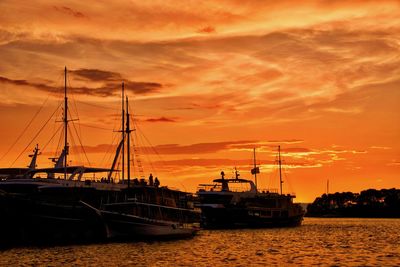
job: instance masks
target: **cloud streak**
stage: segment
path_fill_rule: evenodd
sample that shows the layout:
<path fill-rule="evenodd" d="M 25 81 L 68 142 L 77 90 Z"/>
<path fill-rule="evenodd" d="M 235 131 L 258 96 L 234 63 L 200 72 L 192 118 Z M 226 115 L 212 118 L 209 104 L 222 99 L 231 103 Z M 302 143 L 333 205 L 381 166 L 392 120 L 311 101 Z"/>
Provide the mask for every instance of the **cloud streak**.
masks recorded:
<path fill-rule="evenodd" d="M 58 12 L 66 14 L 72 16 L 76 18 L 84 18 L 86 17 L 83 13 L 65 6 L 53 6 L 54 10 L 58 11 Z"/>
<path fill-rule="evenodd" d="M 108 97 L 118 95 L 120 91 L 121 83 L 114 80 L 108 81 L 110 79 L 109 72 L 99 71 L 81 70 L 73 73 L 79 76 L 93 81 L 106 81 L 104 85 L 97 87 L 87 87 L 83 86 L 79 87 L 69 87 L 68 90 L 74 94 L 81 95 L 86 95 L 100 97 Z M 151 82 L 146 82 L 124 81 L 126 90 L 135 94 L 149 94 L 158 92 L 162 88 L 162 84 Z M 59 91 L 60 87 L 53 86 L 42 83 L 32 82 L 25 80 L 16 80 L 5 77 L 0 76 L 0 83 L 14 85 L 22 87 L 31 87 L 43 91 L 47 92 L 52 93 Z"/>
<path fill-rule="evenodd" d="M 79 78 L 82 78 L 86 80 L 93 81 L 111 81 L 122 80 L 121 74 L 114 72 L 107 71 L 96 69 L 80 69 L 76 70 L 71 70 L 70 73 L 71 73 Z"/>

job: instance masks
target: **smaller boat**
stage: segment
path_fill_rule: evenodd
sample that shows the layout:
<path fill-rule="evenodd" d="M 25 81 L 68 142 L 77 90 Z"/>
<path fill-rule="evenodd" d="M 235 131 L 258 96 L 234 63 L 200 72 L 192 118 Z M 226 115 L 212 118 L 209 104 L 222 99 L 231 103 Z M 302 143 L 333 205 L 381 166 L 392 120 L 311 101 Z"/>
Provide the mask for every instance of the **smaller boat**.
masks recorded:
<path fill-rule="evenodd" d="M 253 181 L 239 178 L 239 173 L 235 169 L 235 178 L 230 179 L 226 179 L 224 172 L 221 172 L 221 178 L 213 180 L 213 184 L 200 184 L 197 194 L 199 198 L 199 202 L 198 206 L 202 212 L 201 224 L 203 228 L 254 228 L 271 227 L 300 226 L 303 219 L 304 211 L 300 205 L 293 203 L 294 195 L 288 194 L 282 194 L 281 160 L 279 146 L 279 162 L 280 184 L 281 192 L 264 191 L 260 192 Z M 255 181 L 260 170 L 255 163 L 251 173 L 255 175 Z"/>
<path fill-rule="evenodd" d="M 105 223 L 107 239 L 114 240 L 123 240 L 176 239 L 189 238 L 194 236 L 199 229 L 191 220 L 187 220 L 189 214 L 194 211 L 188 209 L 176 208 L 160 205 L 130 201 L 132 202 L 114 203 L 111 205 L 106 205 L 103 209 L 99 210 L 85 203 L 84 204 L 99 214 Z M 180 220 L 176 219 L 176 214 L 182 214 Z M 131 210 L 130 213 L 121 211 L 121 206 L 123 210 Z"/>

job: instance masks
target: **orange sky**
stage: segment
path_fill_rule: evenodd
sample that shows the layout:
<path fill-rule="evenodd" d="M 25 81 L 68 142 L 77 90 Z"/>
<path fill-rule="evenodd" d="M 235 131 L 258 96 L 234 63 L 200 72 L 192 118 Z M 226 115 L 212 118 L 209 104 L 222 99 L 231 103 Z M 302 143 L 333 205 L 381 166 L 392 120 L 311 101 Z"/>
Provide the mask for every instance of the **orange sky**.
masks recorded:
<path fill-rule="evenodd" d="M 281 145 L 285 162 L 284 191 L 297 193 L 297 201 L 310 201 L 325 191 L 326 179 L 330 179 L 331 191 L 358 191 L 369 188 L 400 187 L 400 1 L 270 1 L 124 1 L 68 2 L 4 0 L 0 2 L 0 156 L 0 167 L 25 166 L 29 161 L 28 154 L 37 142 L 44 151 L 38 162 L 43 167 L 50 165 L 48 157 L 55 154 L 59 136 L 49 139 L 61 125 L 54 118 L 29 146 L 31 139 L 60 104 L 63 82 L 63 67 L 68 66 L 71 107 L 76 126 L 91 165 L 106 167 L 111 165 L 113 150 L 117 141 L 115 131 L 119 126 L 119 84 L 124 81 L 138 125 L 137 137 L 140 157 L 146 177 L 150 171 L 160 178 L 162 183 L 194 192 L 197 184 L 209 182 L 223 170 L 230 176 L 235 165 L 241 172 L 241 176 L 249 178 L 253 147 L 257 148 L 258 161 L 261 165 L 260 187 L 278 187 L 277 175 L 274 165 L 277 145 Z M 88 163 L 82 153 L 72 147 L 71 164 Z M 7 152 L 37 111 L 38 115 L 12 149 Z M 80 144 L 71 124 L 72 146 Z M 59 108 L 56 113 L 59 119 L 62 112 Z"/>

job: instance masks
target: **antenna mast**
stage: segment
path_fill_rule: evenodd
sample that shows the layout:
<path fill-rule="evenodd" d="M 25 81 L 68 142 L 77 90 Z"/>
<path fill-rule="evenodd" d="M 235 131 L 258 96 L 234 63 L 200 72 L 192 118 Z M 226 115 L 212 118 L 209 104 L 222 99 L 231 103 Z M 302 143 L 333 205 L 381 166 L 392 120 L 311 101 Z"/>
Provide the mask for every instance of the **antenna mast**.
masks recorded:
<path fill-rule="evenodd" d="M 130 186 L 130 148 L 130 132 L 131 134 L 130 125 L 130 118 L 128 102 L 128 97 L 126 97 L 126 110 L 127 108 L 126 115 L 126 120 L 127 118 L 126 125 L 127 143 L 127 171 L 128 189 Z"/>
<path fill-rule="evenodd" d="M 125 125 L 125 118 L 124 101 L 124 82 L 122 82 L 122 124 L 121 128 L 122 138 L 122 183 L 124 183 L 124 179 L 125 175 L 124 170 L 125 172 L 125 133 L 124 129 Z"/>
<path fill-rule="evenodd" d="M 65 153 L 64 160 L 64 179 L 68 178 L 67 177 L 67 166 L 68 146 L 68 135 L 67 137 L 68 131 L 68 106 L 67 87 L 67 69 L 65 65 L 64 74 L 65 78 L 64 85 L 64 120 L 63 118 L 64 124 L 64 155 Z"/>
<path fill-rule="evenodd" d="M 278 158 L 279 165 L 279 169 L 280 185 L 280 193 L 282 196 L 282 183 L 283 185 L 282 176 L 282 172 L 281 161 L 280 148 L 280 144 L 278 147 L 278 154 L 279 160 Z"/>
<path fill-rule="evenodd" d="M 255 182 L 256 190 L 257 188 L 257 173 L 256 158 L 256 150 L 257 149 L 253 148 L 253 152 L 254 158 L 253 156 L 254 162 L 254 168 L 253 170 L 254 174 Z"/>
<path fill-rule="evenodd" d="M 327 179 L 327 196 L 329 193 L 329 179 Z"/>

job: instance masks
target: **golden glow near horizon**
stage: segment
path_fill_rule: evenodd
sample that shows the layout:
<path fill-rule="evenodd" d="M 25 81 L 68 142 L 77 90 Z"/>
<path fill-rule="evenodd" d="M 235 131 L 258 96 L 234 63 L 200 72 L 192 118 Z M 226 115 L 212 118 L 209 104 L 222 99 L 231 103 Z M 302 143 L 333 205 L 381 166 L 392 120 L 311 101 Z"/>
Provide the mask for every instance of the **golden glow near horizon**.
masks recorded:
<path fill-rule="evenodd" d="M 89 4 L 79 1 L 58 2 L 42 0 L 34 2 L 1 0 L 0 31 L 0 167 L 25 166 L 29 160 L 27 156 L 37 142 L 44 149 L 38 164 L 46 167 L 57 148 L 59 137 L 51 138 L 60 126 L 53 118 L 46 129 L 28 146 L 30 141 L 62 100 L 63 66 L 69 67 L 71 113 L 80 120 L 69 131 L 79 133 L 91 165 L 106 167 L 110 165 L 117 138 L 114 131 L 119 129 L 119 84 L 124 81 L 139 128 L 136 134 L 145 175 L 156 173 L 162 183 L 194 192 L 197 184 L 209 182 L 223 170 L 229 175 L 235 165 L 244 177 L 250 178 L 253 146 L 257 148 L 257 161 L 261 166 L 260 187 L 278 187 L 274 165 L 277 145 L 281 145 L 285 162 L 284 191 L 297 193 L 297 201 L 310 201 L 325 191 L 326 180 L 330 179 L 331 191 L 359 191 L 363 189 L 399 187 L 400 159 L 400 1 L 280 1 L 275 3 L 262 1 L 201 1 L 197 2 L 163 1 L 119 1 L 115 4 L 104 0 Z M 39 115 L 9 153 L 5 154 L 29 122 L 42 105 Z M 88 163 L 84 155 L 76 148 L 71 164 Z M 71 142 L 72 149 L 80 144 L 76 136 Z"/>

